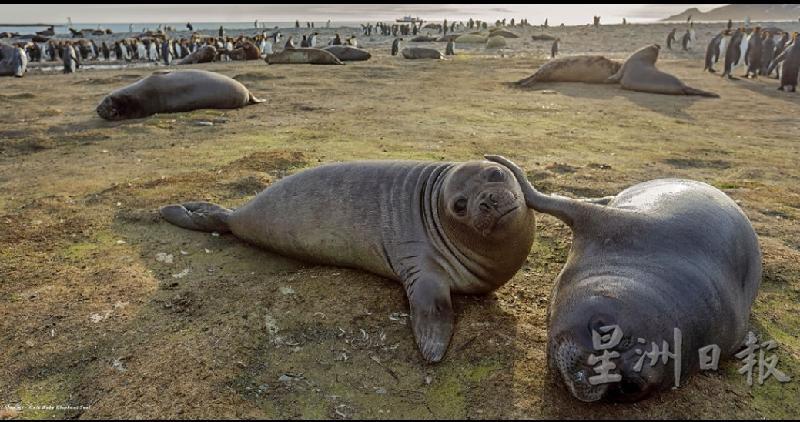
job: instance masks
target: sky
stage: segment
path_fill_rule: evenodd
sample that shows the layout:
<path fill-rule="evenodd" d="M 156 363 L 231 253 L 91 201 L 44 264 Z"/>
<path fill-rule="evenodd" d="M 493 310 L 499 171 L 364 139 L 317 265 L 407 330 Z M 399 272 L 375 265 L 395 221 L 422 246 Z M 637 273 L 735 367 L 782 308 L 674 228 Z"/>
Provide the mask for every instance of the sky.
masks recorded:
<path fill-rule="evenodd" d="M 257 19 L 262 22 L 309 21 L 359 22 L 363 21 L 392 20 L 408 15 L 417 16 L 426 20 L 456 19 L 463 20 L 471 17 L 491 21 L 504 18 L 527 18 L 531 24 L 540 24 L 547 17 L 550 24 L 588 24 L 595 14 L 604 17 L 603 22 L 613 23 L 625 17 L 632 22 L 644 22 L 660 19 L 692 7 L 705 11 L 723 4 L 487 4 L 253 4 L 204 4 L 198 5 L 176 4 L 4 4 L 0 24 L 45 23 L 64 24 L 69 16 L 74 23 L 104 23 L 197 22 L 249 22 Z"/>

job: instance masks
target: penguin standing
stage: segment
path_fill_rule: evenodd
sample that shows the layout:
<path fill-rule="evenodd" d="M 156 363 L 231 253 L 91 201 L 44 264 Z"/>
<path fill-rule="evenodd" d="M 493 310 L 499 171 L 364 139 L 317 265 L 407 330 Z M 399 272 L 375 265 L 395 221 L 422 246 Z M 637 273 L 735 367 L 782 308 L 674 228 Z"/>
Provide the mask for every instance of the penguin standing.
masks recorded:
<path fill-rule="evenodd" d="M 683 36 L 681 43 L 683 52 L 684 51 L 688 51 L 689 44 L 691 40 L 691 35 L 689 30 L 687 28 L 687 30 Z"/>
<path fill-rule="evenodd" d="M 292 36 L 288 36 L 290 37 L 287 40 L 287 41 L 284 46 L 284 49 L 295 49 L 295 46 L 292 39 Z"/>
<path fill-rule="evenodd" d="M 303 34 L 301 42 L 301 47 L 305 48 L 309 47 L 308 42 L 308 38 L 305 34 L 304 36 Z"/>
<path fill-rule="evenodd" d="M 79 66 L 79 62 L 73 46 L 67 42 L 63 48 L 63 54 L 62 52 L 63 62 L 64 66 L 63 73 L 74 73 Z"/>
<path fill-rule="evenodd" d="M 763 34 L 762 48 L 761 67 L 759 73 L 763 76 L 768 76 L 767 71 L 774 57 L 775 49 L 775 41 L 773 35 L 766 30 Z"/>
<path fill-rule="evenodd" d="M 556 38 L 553 42 L 551 48 L 551 58 L 555 58 L 557 56 L 558 52 L 558 45 L 560 41 L 560 38 Z"/>
<path fill-rule="evenodd" d="M 172 57 L 173 58 L 170 46 L 170 41 L 166 39 L 165 39 L 161 45 L 161 51 L 162 59 L 165 65 L 170 65 L 172 61 Z"/>
<path fill-rule="evenodd" d="M 677 28 L 673 28 L 668 35 L 666 42 L 667 48 L 671 50 L 672 43 L 676 41 L 675 36 Z"/>
<path fill-rule="evenodd" d="M 744 35 L 743 29 L 741 28 L 736 30 L 727 46 L 725 57 L 723 77 L 727 76 L 730 79 L 734 79 L 732 72 L 735 65 L 740 59 L 741 53 L 741 41 Z"/>
<path fill-rule="evenodd" d="M 793 44 L 791 47 L 787 47 L 785 53 L 785 58 L 783 61 L 779 90 L 790 92 L 796 92 L 796 87 L 798 83 L 798 70 L 800 67 L 800 40 L 798 40 L 798 33 L 795 31 L 793 38 Z"/>
<path fill-rule="evenodd" d="M 747 50 L 749 46 L 749 37 L 746 33 L 746 29 L 742 29 L 742 37 L 740 41 L 740 52 L 739 59 L 735 66 L 736 67 L 743 65 L 747 65 L 747 61 L 748 59 L 747 54 Z"/>
<path fill-rule="evenodd" d="M 711 39 L 707 47 L 705 58 L 705 65 L 704 70 L 713 73 L 717 71 L 713 69 L 713 65 L 718 58 L 720 50 L 720 44 L 724 36 L 723 31 Z"/>
<path fill-rule="evenodd" d="M 147 57 L 147 51 L 145 45 L 141 42 L 137 42 L 137 49 L 138 59 L 141 60 L 145 60 Z"/>
<path fill-rule="evenodd" d="M 101 52 L 103 56 L 105 61 L 109 61 L 110 59 L 110 50 L 106 42 L 104 40 L 101 44 Z"/>
<path fill-rule="evenodd" d="M 158 60 L 157 41 L 153 40 L 152 39 L 149 43 L 148 48 L 148 57 L 149 61 L 152 61 L 157 62 Z"/>
<path fill-rule="evenodd" d="M 454 48 L 454 41 L 452 38 L 447 42 L 446 46 L 445 55 L 455 55 Z"/>
<path fill-rule="evenodd" d="M 395 38 L 392 44 L 391 50 L 391 54 L 392 56 L 396 56 L 398 53 L 399 47 L 399 43 L 402 38 Z"/>
<path fill-rule="evenodd" d="M 757 26 L 751 34 L 748 40 L 747 57 L 746 64 L 747 62 L 747 69 L 745 75 L 742 77 L 749 78 L 757 78 L 759 72 L 762 66 L 762 43 L 763 41 L 761 33 L 761 28 Z"/>

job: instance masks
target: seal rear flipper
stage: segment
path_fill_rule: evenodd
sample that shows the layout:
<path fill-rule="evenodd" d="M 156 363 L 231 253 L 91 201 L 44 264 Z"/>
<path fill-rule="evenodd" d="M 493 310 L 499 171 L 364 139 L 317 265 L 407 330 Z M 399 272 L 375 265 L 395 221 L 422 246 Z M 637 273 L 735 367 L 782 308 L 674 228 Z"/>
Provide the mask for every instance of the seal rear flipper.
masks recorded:
<path fill-rule="evenodd" d="M 200 231 L 224 233 L 230 232 L 228 221 L 232 211 L 215 204 L 204 202 L 190 202 L 190 203 L 171 205 L 161 207 L 159 211 L 163 218 L 174 225 L 188 229 Z"/>
<path fill-rule="evenodd" d="M 711 92 L 693 88 L 687 86 L 687 87 L 684 88 L 684 93 L 687 95 L 695 95 L 707 97 L 717 98 L 721 97 L 718 94 Z"/>
<path fill-rule="evenodd" d="M 410 316 L 413 330 L 420 352 L 425 360 L 432 363 L 440 361 L 446 353 L 454 329 L 454 312 L 452 306 L 449 284 L 446 279 L 435 273 L 424 274 L 424 270 L 422 274 L 415 274 L 412 279 L 405 282 L 406 289 L 410 307 Z"/>
<path fill-rule="evenodd" d="M 266 101 L 267 100 L 256 98 L 251 92 L 249 95 L 248 104 L 253 104 L 262 103 Z"/>

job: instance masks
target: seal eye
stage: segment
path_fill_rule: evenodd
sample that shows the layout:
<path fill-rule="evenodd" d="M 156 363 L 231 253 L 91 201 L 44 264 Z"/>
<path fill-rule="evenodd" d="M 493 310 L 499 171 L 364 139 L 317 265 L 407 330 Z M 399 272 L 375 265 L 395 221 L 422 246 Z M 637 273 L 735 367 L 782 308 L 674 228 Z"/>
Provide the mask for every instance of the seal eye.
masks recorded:
<path fill-rule="evenodd" d="M 461 215 L 465 214 L 465 213 L 467 209 L 468 201 L 466 198 L 462 197 L 455 201 L 453 205 L 453 209 L 456 214 Z"/>
<path fill-rule="evenodd" d="M 488 178 L 488 182 L 501 182 L 505 181 L 505 174 L 499 169 L 495 168 L 490 171 Z"/>

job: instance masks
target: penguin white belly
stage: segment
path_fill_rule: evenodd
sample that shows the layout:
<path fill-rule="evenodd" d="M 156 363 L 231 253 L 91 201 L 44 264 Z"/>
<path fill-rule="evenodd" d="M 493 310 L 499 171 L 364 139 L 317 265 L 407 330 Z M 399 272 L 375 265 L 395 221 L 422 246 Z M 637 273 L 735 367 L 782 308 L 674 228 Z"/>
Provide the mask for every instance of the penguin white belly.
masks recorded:
<path fill-rule="evenodd" d="M 749 43 L 749 38 L 751 37 L 747 36 L 749 37 L 744 37 L 742 38 L 741 47 L 741 53 L 740 58 L 736 65 L 736 67 L 743 65 L 744 65 L 747 52 L 747 50 Z"/>

